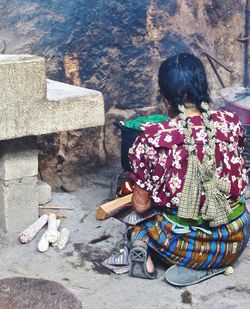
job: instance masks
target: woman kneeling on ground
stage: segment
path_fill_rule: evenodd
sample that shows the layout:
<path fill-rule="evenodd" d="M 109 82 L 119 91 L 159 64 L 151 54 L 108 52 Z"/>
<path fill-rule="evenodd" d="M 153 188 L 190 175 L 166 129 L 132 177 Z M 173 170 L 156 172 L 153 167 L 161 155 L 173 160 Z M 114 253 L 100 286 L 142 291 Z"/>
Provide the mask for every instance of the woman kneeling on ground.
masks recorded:
<path fill-rule="evenodd" d="M 136 183 L 132 201 L 134 209 L 138 214 L 144 215 L 145 219 L 133 226 L 132 239 L 132 249 L 130 253 L 131 275 L 137 277 L 156 279 L 156 271 L 149 252 L 153 251 L 169 264 L 173 266 L 166 273 L 166 279 L 171 283 L 178 285 L 186 285 L 196 283 L 223 271 L 225 267 L 235 262 L 246 247 L 249 237 L 249 229 L 250 217 L 245 205 L 245 192 L 248 182 L 244 160 L 241 154 L 244 146 L 243 129 L 236 114 L 223 110 L 213 111 L 209 109 L 209 101 L 208 86 L 205 72 L 202 62 L 196 57 L 186 52 L 169 58 L 161 64 L 158 77 L 161 94 L 171 119 L 158 124 L 145 124 L 142 131 L 129 151 L 129 158 L 132 171 L 132 178 Z"/>

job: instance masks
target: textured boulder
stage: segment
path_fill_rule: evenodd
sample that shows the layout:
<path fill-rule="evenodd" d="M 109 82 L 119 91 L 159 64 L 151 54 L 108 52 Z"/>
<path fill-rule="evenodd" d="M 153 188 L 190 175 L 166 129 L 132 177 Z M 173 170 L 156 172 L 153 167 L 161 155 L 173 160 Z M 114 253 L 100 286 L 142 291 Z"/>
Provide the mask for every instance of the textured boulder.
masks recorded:
<path fill-rule="evenodd" d="M 1 308 L 10 309 L 39 309 L 43 308 L 50 309 L 58 309 L 62 308 L 67 309 L 81 309 L 82 307 L 81 303 L 72 293 L 67 290 L 60 284 L 52 281 L 41 279 L 28 278 L 22 277 L 15 277 L 11 278 L 0 279 L 0 298 Z"/>

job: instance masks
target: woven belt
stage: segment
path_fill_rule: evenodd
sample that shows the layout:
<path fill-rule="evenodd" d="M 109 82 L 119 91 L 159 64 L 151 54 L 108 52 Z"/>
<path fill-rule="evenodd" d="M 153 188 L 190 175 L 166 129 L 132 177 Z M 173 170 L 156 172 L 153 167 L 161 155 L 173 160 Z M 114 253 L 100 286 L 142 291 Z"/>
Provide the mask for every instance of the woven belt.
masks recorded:
<path fill-rule="evenodd" d="M 242 196 L 238 198 L 235 202 L 230 204 L 231 208 L 233 208 L 239 204 L 245 204 L 246 198 L 246 193 L 245 193 L 241 195 Z"/>
<path fill-rule="evenodd" d="M 244 193 L 235 203 L 230 204 L 232 211 L 229 215 L 228 218 L 229 222 L 232 221 L 233 221 L 243 214 L 243 213 L 245 209 L 245 203 L 246 197 Z M 185 219 L 177 216 L 178 215 L 167 213 L 167 218 L 168 216 L 170 220 L 178 224 L 185 226 L 198 226 L 208 223 L 200 216 L 199 215 L 198 220 Z"/>

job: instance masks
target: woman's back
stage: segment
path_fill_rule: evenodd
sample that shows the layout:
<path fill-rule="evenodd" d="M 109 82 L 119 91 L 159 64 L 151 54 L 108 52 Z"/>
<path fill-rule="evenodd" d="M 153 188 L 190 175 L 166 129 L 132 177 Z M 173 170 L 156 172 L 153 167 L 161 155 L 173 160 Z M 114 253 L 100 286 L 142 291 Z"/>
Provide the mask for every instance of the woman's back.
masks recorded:
<path fill-rule="evenodd" d="M 150 193 L 154 205 L 164 206 L 173 208 L 177 208 L 180 198 L 187 170 L 188 154 L 185 141 L 185 137 L 180 118 L 176 118 L 159 124 L 148 124 L 144 126 L 143 131 L 137 139 L 129 153 L 131 166 L 133 171 L 132 177 L 136 184 Z M 216 163 L 216 176 L 220 179 L 227 181 L 231 186 L 229 198 L 231 202 L 235 201 L 239 196 L 243 194 L 247 184 L 247 176 L 244 161 L 241 154 L 242 149 L 244 145 L 243 130 L 236 114 L 222 110 L 211 112 L 211 117 L 216 131 L 215 135 L 216 139 L 215 153 Z M 189 117 L 192 125 L 192 136 L 194 137 L 197 150 L 197 155 L 201 163 L 208 146 L 207 134 L 201 116 Z M 201 199 L 201 205 L 203 205 L 205 200 L 205 196 L 203 192 Z"/>

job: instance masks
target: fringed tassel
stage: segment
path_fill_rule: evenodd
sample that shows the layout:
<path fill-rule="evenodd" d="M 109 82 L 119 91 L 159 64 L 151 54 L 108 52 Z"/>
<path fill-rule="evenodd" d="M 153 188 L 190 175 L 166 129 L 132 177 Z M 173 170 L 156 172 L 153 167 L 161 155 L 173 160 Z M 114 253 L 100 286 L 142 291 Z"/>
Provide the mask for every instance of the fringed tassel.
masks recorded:
<path fill-rule="evenodd" d="M 185 176 L 185 180 L 180 199 L 178 206 L 178 216 L 182 218 L 190 219 L 194 220 L 198 220 L 200 202 L 201 194 L 201 184 L 198 159 L 196 153 L 189 148 L 189 155 L 186 175 Z M 191 147 L 193 146 L 188 146 Z"/>
<path fill-rule="evenodd" d="M 202 218 L 205 220 L 209 220 L 209 227 L 216 227 L 220 225 L 228 223 L 228 216 L 232 211 L 230 206 L 227 200 L 223 194 L 224 193 L 228 194 L 230 191 L 230 184 L 225 181 L 218 179 L 214 177 L 213 179 L 203 184 L 203 188 L 206 193 L 206 199 L 204 204 L 202 208 Z"/>

